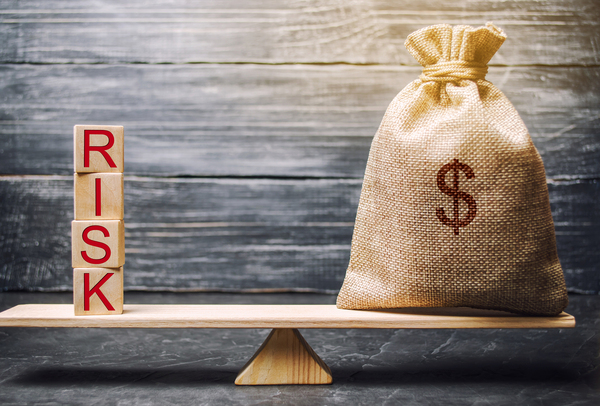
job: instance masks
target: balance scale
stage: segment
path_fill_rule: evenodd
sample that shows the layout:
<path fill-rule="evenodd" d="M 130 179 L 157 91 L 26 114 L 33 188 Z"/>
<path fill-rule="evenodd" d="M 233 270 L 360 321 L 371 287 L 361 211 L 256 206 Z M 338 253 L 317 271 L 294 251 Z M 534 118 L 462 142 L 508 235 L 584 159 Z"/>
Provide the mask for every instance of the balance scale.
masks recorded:
<path fill-rule="evenodd" d="M 125 260 L 123 192 L 124 144 L 122 126 L 75 125 L 74 129 L 75 197 L 75 220 L 72 224 L 72 262 L 74 270 L 74 305 L 20 305 L 0 313 L 0 327 L 126 328 L 269 328 L 273 329 L 263 344 L 238 374 L 235 383 L 241 385 L 312 384 L 332 384 L 331 371 L 299 333 L 298 328 L 445 329 L 488 328 L 571 328 L 575 326 L 575 318 L 564 312 L 555 317 L 529 317 L 498 311 L 463 308 L 422 308 L 379 310 L 342 310 L 333 305 L 123 305 L 123 265 Z"/>
<path fill-rule="evenodd" d="M 0 327 L 53 327 L 76 328 L 267 328 L 273 329 L 263 344 L 241 370 L 234 383 L 238 385 L 325 384 L 332 384 L 331 371 L 305 340 L 297 329 L 304 328 L 348 329 L 352 328 L 391 329 L 528 329 L 573 328 L 576 318 L 564 312 L 555 317 L 530 317 L 499 311 L 464 308 L 421 308 L 378 310 L 342 310 L 333 305 L 125 305 L 121 315 L 101 315 L 75 316 L 73 305 L 37 305 L 20 305 L 0 313 Z"/>

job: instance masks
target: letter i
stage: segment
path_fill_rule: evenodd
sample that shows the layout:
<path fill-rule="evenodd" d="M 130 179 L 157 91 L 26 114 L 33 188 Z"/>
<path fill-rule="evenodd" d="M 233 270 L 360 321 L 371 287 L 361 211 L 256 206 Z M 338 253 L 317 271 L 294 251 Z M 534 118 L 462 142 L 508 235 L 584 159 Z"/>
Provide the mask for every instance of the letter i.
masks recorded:
<path fill-rule="evenodd" d="M 96 199 L 95 200 L 95 204 L 96 208 L 95 213 L 96 216 L 101 216 L 101 208 L 102 204 L 101 191 L 101 178 L 96 178 L 95 181 L 95 195 Z"/>

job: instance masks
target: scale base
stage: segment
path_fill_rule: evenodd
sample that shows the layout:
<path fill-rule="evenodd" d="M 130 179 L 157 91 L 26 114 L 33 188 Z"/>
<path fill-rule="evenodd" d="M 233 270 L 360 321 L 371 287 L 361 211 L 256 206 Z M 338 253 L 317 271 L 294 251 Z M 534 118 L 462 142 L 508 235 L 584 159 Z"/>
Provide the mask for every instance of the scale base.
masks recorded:
<path fill-rule="evenodd" d="M 313 350 L 297 329 L 287 328 L 274 328 L 265 341 L 240 372 L 235 381 L 235 385 L 257 385 L 332 384 L 332 378 L 330 369 Z"/>

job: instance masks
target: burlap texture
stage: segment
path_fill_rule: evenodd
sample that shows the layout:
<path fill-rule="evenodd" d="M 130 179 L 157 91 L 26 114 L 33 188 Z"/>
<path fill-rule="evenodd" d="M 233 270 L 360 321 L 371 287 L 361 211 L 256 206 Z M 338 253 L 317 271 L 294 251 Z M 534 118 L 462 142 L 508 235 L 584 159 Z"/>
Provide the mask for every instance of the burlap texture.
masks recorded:
<path fill-rule="evenodd" d="M 518 113 L 499 89 L 485 79 L 487 64 L 506 38 L 502 30 L 489 23 L 484 27 L 437 25 L 419 30 L 410 35 L 405 44 L 410 53 L 424 66 L 423 74 L 403 89 L 390 104 L 372 143 L 355 224 L 349 267 L 336 306 L 346 309 L 366 309 L 412 307 L 450 307 L 459 306 L 503 310 L 532 315 L 556 315 L 566 307 L 568 300 L 562 271 L 557 254 L 555 236 L 543 163 Z"/>

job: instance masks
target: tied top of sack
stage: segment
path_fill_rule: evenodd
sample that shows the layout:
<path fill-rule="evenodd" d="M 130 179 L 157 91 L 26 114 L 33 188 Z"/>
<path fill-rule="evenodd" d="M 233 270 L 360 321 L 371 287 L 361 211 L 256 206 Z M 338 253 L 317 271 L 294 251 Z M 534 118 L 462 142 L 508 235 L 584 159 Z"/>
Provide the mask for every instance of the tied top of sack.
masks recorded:
<path fill-rule="evenodd" d="M 436 25 L 424 28 L 409 35 L 405 43 L 406 48 L 424 68 L 420 78 L 423 82 L 430 81 L 442 82 L 464 80 L 481 80 L 485 78 L 488 69 L 487 64 L 506 39 L 506 34 L 499 28 L 488 22 L 486 26 L 477 28 L 461 25 L 452 27 L 446 24 Z"/>

